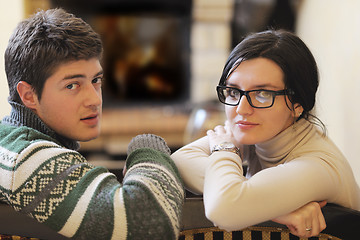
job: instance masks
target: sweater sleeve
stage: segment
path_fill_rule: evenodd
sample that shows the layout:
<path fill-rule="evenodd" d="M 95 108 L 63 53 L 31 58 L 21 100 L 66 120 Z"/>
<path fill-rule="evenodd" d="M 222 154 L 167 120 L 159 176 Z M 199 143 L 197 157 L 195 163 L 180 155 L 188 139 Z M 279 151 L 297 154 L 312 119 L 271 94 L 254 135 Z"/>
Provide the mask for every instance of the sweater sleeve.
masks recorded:
<path fill-rule="evenodd" d="M 339 193 L 342 186 L 337 170 L 319 157 L 313 156 L 303 156 L 286 163 L 259 171 L 249 178 L 243 176 L 242 159 L 232 152 L 221 151 L 210 154 L 207 137 L 204 137 L 180 149 L 172 155 L 187 188 L 197 193 L 203 193 L 206 217 L 219 227 L 229 231 L 242 229 L 249 226 L 270 220 L 295 210 L 311 201 L 330 200 L 334 202 L 339 201 L 333 193 Z"/>
<path fill-rule="evenodd" d="M 130 239 L 177 239 L 180 228 L 181 213 L 184 196 L 184 190 L 182 185 L 182 181 L 175 165 L 170 157 L 170 150 L 163 139 L 157 136 L 150 134 L 144 134 L 136 137 L 130 143 L 128 148 L 127 171 L 123 183 L 123 194 L 126 211 L 128 227 L 127 234 Z"/>
<path fill-rule="evenodd" d="M 186 189 L 196 194 L 203 194 L 205 177 L 206 170 L 210 163 L 209 159 L 211 153 L 209 147 L 208 137 L 205 136 L 181 148 L 172 154 L 171 156 L 175 163 L 177 167 L 184 182 Z M 241 161 L 240 157 L 234 153 L 227 152 L 226 156 L 230 159 L 237 161 Z"/>
<path fill-rule="evenodd" d="M 205 174 L 205 170 L 209 162 L 208 159 L 210 152 L 207 137 L 203 137 L 181 148 L 172 154 L 171 157 L 175 163 L 177 167 L 184 182 L 186 189 L 196 194 L 203 194 L 204 178 Z"/>
<path fill-rule="evenodd" d="M 63 235 L 76 239 L 177 239 L 180 228 L 181 213 L 184 196 L 183 186 L 176 168 L 169 155 L 161 149 L 153 146 L 139 146 L 130 153 L 127 160 L 128 170 L 122 186 L 118 181 L 115 176 L 102 167 L 95 167 L 91 165 L 77 152 L 61 148 L 57 145 L 49 142 L 40 141 L 31 145 L 19 155 L 13 176 L 12 189 L 9 193 L 9 202 L 16 210 L 28 215 Z M 160 138 L 163 147 L 167 147 L 165 142 Z"/>
<path fill-rule="evenodd" d="M 241 175 L 241 166 L 240 162 L 229 159 L 225 154 L 229 153 L 220 152 L 212 154 L 209 165 L 206 171 L 204 187 L 204 198 L 205 212 L 208 219 L 221 228 L 229 231 L 241 229 L 256 224 L 267 221 L 291 212 L 311 201 L 334 200 L 334 192 L 339 192 L 340 185 L 338 177 L 331 167 L 321 160 L 313 157 L 304 157 L 260 171 L 248 179 Z"/>

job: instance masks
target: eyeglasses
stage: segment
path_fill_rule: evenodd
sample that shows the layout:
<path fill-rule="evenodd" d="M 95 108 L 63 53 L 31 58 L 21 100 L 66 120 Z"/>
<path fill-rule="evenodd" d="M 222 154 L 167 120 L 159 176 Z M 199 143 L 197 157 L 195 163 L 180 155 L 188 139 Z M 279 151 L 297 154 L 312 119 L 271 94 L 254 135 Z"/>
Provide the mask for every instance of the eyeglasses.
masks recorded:
<path fill-rule="evenodd" d="M 293 95 L 292 91 L 286 89 L 278 91 L 266 90 L 261 89 L 257 90 L 244 91 L 236 88 L 218 85 L 217 90 L 218 97 L 221 103 L 232 106 L 236 106 L 240 103 L 241 97 L 245 95 L 250 105 L 254 108 L 269 108 L 273 106 L 276 96 L 281 95 Z"/>

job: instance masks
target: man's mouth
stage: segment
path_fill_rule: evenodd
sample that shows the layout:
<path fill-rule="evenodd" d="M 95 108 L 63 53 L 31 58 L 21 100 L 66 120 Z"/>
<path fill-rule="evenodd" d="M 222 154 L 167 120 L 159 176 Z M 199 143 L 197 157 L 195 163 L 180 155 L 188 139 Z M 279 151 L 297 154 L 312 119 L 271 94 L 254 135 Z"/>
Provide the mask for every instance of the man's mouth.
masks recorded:
<path fill-rule="evenodd" d="M 95 126 L 99 124 L 99 115 L 97 114 L 94 114 L 90 115 L 86 117 L 80 119 L 82 123 L 86 123 L 84 124 L 91 126 Z"/>
<path fill-rule="evenodd" d="M 82 120 L 86 120 L 93 119 L 97 117 L 97 115 L 93 115 L 95 116 L 91 116 L 80 119 Z"/>
<path fill-rule="evenodd" d="M 86 120 L 93 119 L 98 117 L 98 114 L 92 114 L 84 118 L 79 119 L 81 120 Z"/>

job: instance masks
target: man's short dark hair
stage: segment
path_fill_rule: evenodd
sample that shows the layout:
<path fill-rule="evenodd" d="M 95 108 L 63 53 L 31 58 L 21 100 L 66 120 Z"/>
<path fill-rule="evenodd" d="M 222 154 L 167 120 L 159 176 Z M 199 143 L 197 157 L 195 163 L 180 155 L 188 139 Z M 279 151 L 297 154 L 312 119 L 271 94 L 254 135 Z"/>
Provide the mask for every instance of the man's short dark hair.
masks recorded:
<path fill-rule="evenodd" d="M 79 60 L 87 60 L 93 58 L 101 59 L 103 49 L 100 37 L 85 21 L 61 9 L 52 9 L 45 11 L 41 11 L 35 14 L 31 17 L 19 23 L 10 38 L 5 54 L 5 69 L 8 81 L 9 89 L 9 101 L 22 102 L 17 92 L 16 88 L 19 81 L 25 81 L 31 85 L 40 100 L 43 89 L 46 79 L 52 75 L 59 65 L 69 62 Z"/>

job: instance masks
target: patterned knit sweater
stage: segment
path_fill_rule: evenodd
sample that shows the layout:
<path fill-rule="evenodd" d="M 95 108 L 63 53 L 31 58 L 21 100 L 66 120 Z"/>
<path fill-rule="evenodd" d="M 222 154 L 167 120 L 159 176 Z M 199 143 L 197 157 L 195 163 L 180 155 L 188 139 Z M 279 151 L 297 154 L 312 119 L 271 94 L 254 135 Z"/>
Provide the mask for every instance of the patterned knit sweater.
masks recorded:
<path fill-rule="evenodd" d="M 77 239 L 174 239 L 178 237 L 184 193 L 183 186 L 176 168 L 169 156 L 170 152 L 163 139 L 154 135 L 142 135 L 133 139 L 129 146 L 128 157 L 126 164 L 127 172 L 121 185 L 113 174 L 103 167 L 94 167 L 76 150 L 78 143 L 62 137 L 50 129 L 31 111 L 19 104 L 12 103 L 11 115 L 4 118 L 0 125 L 0 200 L 10 205 L 17 211 L 30 216 L 65 236 Z"/>

